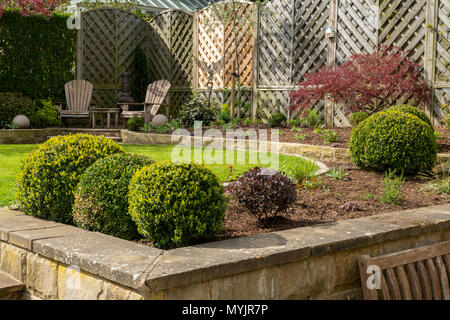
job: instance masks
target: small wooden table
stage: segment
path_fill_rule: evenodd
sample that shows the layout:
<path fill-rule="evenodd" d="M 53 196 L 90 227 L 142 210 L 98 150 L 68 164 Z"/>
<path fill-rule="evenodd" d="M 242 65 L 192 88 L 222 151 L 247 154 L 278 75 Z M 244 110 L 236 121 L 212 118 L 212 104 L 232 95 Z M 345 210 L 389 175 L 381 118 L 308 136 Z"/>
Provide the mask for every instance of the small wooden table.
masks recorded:
<path fill-rule="evenodd" d="M 103 115 L 106 114 L 107 116 L 107 126 L 108 130 L 110 128 L 111 114 L 114 114 L 115 120 L 115 124 L 114 128 L 118 128 L 119 114 L 121 109 L 119 108 L 93 108 L 91 109 L 92 119 L 92 128 L 95 129 L 95 115 L 100 113 L 101 117 L 101 127 L 103 127 Z"/>

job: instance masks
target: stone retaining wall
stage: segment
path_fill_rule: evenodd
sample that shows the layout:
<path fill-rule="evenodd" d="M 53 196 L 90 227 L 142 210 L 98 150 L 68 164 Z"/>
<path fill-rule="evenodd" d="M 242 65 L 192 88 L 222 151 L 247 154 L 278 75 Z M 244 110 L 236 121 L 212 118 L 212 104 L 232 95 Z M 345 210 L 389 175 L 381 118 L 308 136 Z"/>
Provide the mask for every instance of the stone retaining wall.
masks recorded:
<path fill-rule="evenodd" d="M 164 251 L 113 237 L 23 215 L 19 212 L 0 208 L 0 269 L 26 284 L 26 297 L 35 297 L 43 299 L 356 299 L 361 298 L 361 287 L 357 260 L 360 255 L 367 254 L 375 256 L 448 240 L 450 240 L 450 204 L 385 214 L 222 241 Z"/>
<path fill-rule="evenodd" d="M 311 145 L 295 143 L 278 142 L 279 152 L 284 154 L 301 156 L 317 160 L 326 161 L 331 161 L 341 163 L 349 163 L 351 161 L 348 149 L 344 148 L 336 148 L 324 146 Z M 126 130 L 121 130 L 123 144 L 137 144 L 150 145 L 154 144 L 171 145 L 176 145 L 180 144 L 194 146 L 196 141 L 200 139 L 192 136 L 181 136 L 161 134 L 157 134 L 134 132 Z M 218 138 L 212 138 L 204 137 L 200 143 L 206 146 L 214 142 L 221 141 L 226 148 L 237 149 L 237 140 Z M 247 139 L 245 143 L 242 143 L 246 150 L 258 151 L 261 143 L 267 145 L 267 149 L 270 150 L 272 143 L 269 141 L 250 143 Z M 438 163 L 450 163 L 450 154 L 438 154 Z"/>
<path fill-rule="evenodd" d="M 61 129 L 57 128 L 48 128 L 46 129 L 0 129 L 0 144 L 32 144 L 41 143 L 45 141 L 49 136 L 55 136 L 59 134 Z"/>

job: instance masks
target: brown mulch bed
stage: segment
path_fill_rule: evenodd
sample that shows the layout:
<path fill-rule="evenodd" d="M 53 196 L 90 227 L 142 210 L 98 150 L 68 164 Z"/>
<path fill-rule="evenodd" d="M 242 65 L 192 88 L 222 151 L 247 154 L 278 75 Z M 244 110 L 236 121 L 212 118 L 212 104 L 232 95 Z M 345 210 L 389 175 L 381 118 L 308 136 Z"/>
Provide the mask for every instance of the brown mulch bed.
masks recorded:
<path fill-rule="evenodd" d="M 338 132 L 339 142 L 327 143 L 319 134 L 315 133 L 313 128 L 302 128 L 301 132 L 292 131 L 290 127 L 285 128 L 276 128 L 280 131 L 279 141 L 282 142 L 297 143 L 315 145 L 328 146 L 340 148 L 347 148 L 350 137 L 351 136 L 352 128 L 339 128 L 327 129 Z M 450 128 L 448 127 L 440 126 L 435 128 L 435 130 L 442 133 L 442 138 L 438 140 L 439 146 L 438 153 L 450 153 Z M 268 129 L 267 140 L 271 140 L 271 129 L 266 125 L 251 125 L 238 127 L 244 131 L 244 132 L 253 128 L 258 136 L 258 129 Z M 296 136 L 302 135 L 306 133 L 306 139 L 302 140 L 296 139 Z M 188 129 L 191 133 L 193 136 L 193 129 Z M 209 129 L 207 126 L 202 131 Z M 226 137 L 225 132 L 222 136 Z M 252 138 L 258 137 L 256 136 Z M 221 128 L 214 128 L 217 129 Z"/>
<path fill-rule="evenodd" d="M 299 190 L 299 202 L 290 210 L 273 218 L 269 218 L 267 222 L 261 223 L 253 216 L 239 205 L 235 200 L 231 200 L 226 213 L 224 229 L 219 235 L 218 240 L 226 239 L 295 228 L 317 224 L 362 217 L 378 214 L 441 204 L 450 203 L 450 197 L 445 195 L 438 195 L 420 191 L 420 187 L 425 183 L 418 178 L 407 178 L 402 188 L 404 202 L 400 205 L 382 204 L 379 199 L 382 193 L 383 180 L 384 176 L 378 173 L 360 170 L 350 164 L 344 164 L 344 170 L 349 173 L 349 181 L 339 181 L 323 176 L 324 188 L 313 190 Z M 330 168 L 340 166 L 335 163 L 326 163 Z"/>

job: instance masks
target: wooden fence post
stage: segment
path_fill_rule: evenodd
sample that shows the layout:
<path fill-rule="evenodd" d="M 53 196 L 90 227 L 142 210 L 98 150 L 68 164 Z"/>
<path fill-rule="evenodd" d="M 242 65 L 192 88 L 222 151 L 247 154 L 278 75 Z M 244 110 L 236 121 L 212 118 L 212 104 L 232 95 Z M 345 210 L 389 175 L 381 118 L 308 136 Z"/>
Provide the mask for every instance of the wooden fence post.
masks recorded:
<path fill-rule="evenodd" d="M 426 24 L 427 28 L 425 38 L 425 51 L 424 68 L 425 78 L 429 85 L 431 86 L 430 107 L 426 112 L 434 125 L 434 90 L 436 62 L 437 41 L 435 28 L 437 27 L 438 11 L 438 0 L 427 0 L 426 11 Z"/>
<path fill-rule="evenodd" d="M 253 33 L 254 31 L 253 58 L 252 56 L 253 62 L 253 70 L 252 74 L 253 78 L 252 83 L 252 121 L 256 121 L 258 104 L 258 90 L 259 68 L 259 30 L 260 26 L 259 22 L 260 12 L 260 4 L 255 4 L 254 15 L 254 28 Z"/>
<path fill-rule="evenodd" d="M 337 28 L 337 20 L 338 0 L 330 0 L 329 22 L 329 26 L 334 30 L 334 37 L 328 37 L 328 57 L 327 59 L 328 67 L 334 67 L 336 62 L 336 50 Z M 326 107 L 325 122 L 328 127 L 334 127 L 334 103 L 326 96 Z"/>

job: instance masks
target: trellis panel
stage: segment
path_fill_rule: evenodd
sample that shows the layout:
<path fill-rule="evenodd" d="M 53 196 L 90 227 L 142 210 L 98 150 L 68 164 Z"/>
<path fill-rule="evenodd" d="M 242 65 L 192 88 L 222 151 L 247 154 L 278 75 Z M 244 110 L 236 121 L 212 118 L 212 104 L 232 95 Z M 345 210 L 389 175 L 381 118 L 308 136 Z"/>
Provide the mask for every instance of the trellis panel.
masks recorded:
<path fill-rule="evenodd" d="M 152 64 L 150 75 L 151 81 L 156 81 L 162 79 L 168 79 L 171 83 L 171 88 L 169 92 L 169 100 L 171 107 L 171 114 L 176 114 L 178 109 L 192 93 L 193 81 L 193 16 L 182 11 L 176 10 L 170 10 L 161 13 L 151 20 L 150 24 L 151 28 L 151 45 L 150 53 Z"/>
<path fill-rule="evenodd" d="M 439 83 L 445 83 L 450 84 L 450 1 L 440 0 L 439 3 L 437 28 L 436 59 L 436 76 L 435 81 Z"/>
<path fill-rule="evenodd" d="M 292 84 L 291 78 L 291 73 L 293 50 L 293 33 L 294 1 L 288 0 L 274 0 L 268 2 L 266 6 L 261 10 L 260 17 L 259 31 L 260 37 L 258 50 L 259 56 L 258 67 L 259 65 L 258 80 L 258 86 L 263 87 L 288 86 Z"/>
<path fill-rule="evenodd" d="M 237 28 L 236 37 L 238 46 L 240 81 L 241 85 L 251 87 L 252 83 L 253 61 L 252 62 L 253 46 L 253 41 L 254 27 L 253 23 L 254 15 L 254 6 L 245 4 L 236 3 L 237 21 Z M 232 75 L 233 67 L 236 62 L 234 34 L 234 29 L 232 24 L 227 24 L 224 29 L 224 52 L 226 59 L 223 76 L 224 76 L 224 87 L 232 87 Z M 227 6 L 225 10 L 232 10 L 231 6 Z"/>
<path fill-rule="evenodd" d="M 341 64 L 349 59 L 352 54 L 357 53 L 367 53 L 371 52 L 376 48 L 378 43 L 377 36 L 377 26 L 378 18 L 376 1 L 370 0 L 338 0 L 337 21 L 337 41 L 336 60 L 337 64 Z"/>
<path fill-rule="evenodd" d="M 229 3 L 218 3 L 199 11 L 198 16 L 198 46 L 196 55 L 199 60 L 212 65 L 224 57 L 226 62 L 220 72 L 214 75 L 213 89 L 219 89 L 232 86 L 232 73 L 236 62 L 233 24 L 229 21 L 229 17 L 222 16 L 222 12 L 229 12 L 233 9 Z M 253 63 L 252 59 L 253 49 L 253 27 L 254 5 L 240 3 L 236 2 L 237 22 L 236 40 L 238 44 L 240 81 L 243 86 L 252 86 L 252 81 Z M 195 65 L 194 69 L 197 74 L 198 80 L 198 89 L 206 89 L 208 81 L 208 75 L 199 67 Z"/>
<path fill-rule="evenodd" d="M 409 56 L 412 60 L 422 65 L 424 61 L 426 26 L 426 0 L 410 0 L 406 1 L 398 0 L 393 1 L 383 0 L 380 4 L 381 17 L 380 26 L 379 43 L 383 45 L 400 47 L 404 50 L 410 51 Z"/>
<path fill-rule="evenodd" d="M 311 72 L 315 72 L 327 64 L 327 42 L 325 38 L 325 32 L 328 26 L 329 12 L 329 0 L 319 0 L 313 1 L 307 0 L 295 1 L 296 7 L 295 14 L 293 50 L 293 59 L 291 84 L 294 84 L 302 80 L 305 74 Z"/>
<path fill-rule="evenodd" d="M 83 12 L 82 17 L 82 27 L 80 31 L 81 44 L 81 48 L 78 48 L 78 56 L 77 74 L 79 78 L 90 81 L 94 86 L 93 102 L 102 107 L 114 107 L 121 87 L 121 81 L 120 77 L 124 71 L 130 72 L 131 67 L 134 55 L 134 50 L 139 44 L 145 51 L 149 44 L 149 34 L 150 30 L 149 26 L 145 21 L 130 13 L 122 10 L 105 8 L 106 9 L 95 9 Z"/>
<path fill-rule="evenodd" d="M 153 82 L 162 79 L 170 80 L 171 56 L 171 39 L 170 41 L 171 32 L 170 28 L 171 22 L 171 10 L 158 15 L 150 21 L 151 33 L 151 37 L 150 58 L 151 62 L 150 75 L 150 80 Z"/>
<path fill-rule="evenodd" d="M 200 60 L 208 64 L 212 65 L 224 57 L 228 59 L 225 55 L 224 42 L 224 26 L 220 23 L 220 17 L 216 15 L 215 11 L 209 7 L 207 7 L 198 13 L 199 18 L 198 29 L 198 51 L 195 56 Z M 208 79 L 208 75 L 196 65 L 195 70 L 198 74 L 198 89 L 203 89 L 207 87 Z M 213 88 L 216 89 L 220 89 L 224 87 L 224 69 L 214 75 Z"/>

